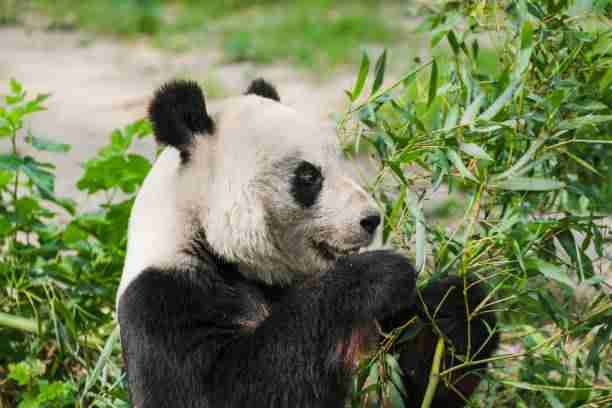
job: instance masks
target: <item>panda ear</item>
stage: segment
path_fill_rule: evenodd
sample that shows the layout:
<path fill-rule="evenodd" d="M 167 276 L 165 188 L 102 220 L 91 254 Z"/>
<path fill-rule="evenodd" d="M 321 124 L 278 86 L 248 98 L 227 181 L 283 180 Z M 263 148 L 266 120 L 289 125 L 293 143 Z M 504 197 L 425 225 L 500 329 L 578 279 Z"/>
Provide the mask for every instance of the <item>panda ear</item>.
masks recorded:
<path fill-rule="evenodd" d="M 214 123 L 207 112 L 203 93 L 199 85 L 195 81 L 176 80 L 167 83 L 160 87 L 155 93 L 148 110 L 149 118 L 152 122 L 156 139 L 158 143 L 175 147 L 183 154 L 188 154 L 188 150 L 193 141 L 196 134 L 212 134 L 214 130 Z"/>
<path fill-rule="evenodd" d="M 259 78 L 252 81 L 245 94 L 253 94 L 280 102 L 280 98 L 278 93 L 274 86 L 269 83 L 262 78 Z"/>

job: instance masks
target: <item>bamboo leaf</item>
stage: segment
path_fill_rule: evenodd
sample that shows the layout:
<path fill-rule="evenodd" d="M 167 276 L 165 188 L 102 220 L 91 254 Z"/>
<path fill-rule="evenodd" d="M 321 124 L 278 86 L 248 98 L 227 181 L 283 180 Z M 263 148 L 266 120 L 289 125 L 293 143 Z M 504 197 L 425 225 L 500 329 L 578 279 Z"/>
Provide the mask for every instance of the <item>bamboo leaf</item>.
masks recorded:
<path fill-rule="evenodd" d="M 459 146 L 460 150 L 469 155 L 478 159 L 489 161 L 493 161 L 493 159 L 483 148 L 476 144 L 472 143 L 460 143 Z"/>
<path fill-rule="evenodd" d="M 10 89 L 13 94 L 18 95 L 22 93 L 23 92 L 23 88 L 22 84 L 15 79 L 13 78 L 11 78 L 9 82 L 10 85 Z"/>
<path fill-rule="evenodd" d="M 533 28 L 529 20 L 526 19 L 523 23 L 521 30 L 521 49 L 519 53 L 518 60 L 518 67 L 516 73 L 517 77 L 523 74 L 527 69 L 529 65 L 530 60 L 533 49 Z"/>
<path fill-rule="evenodd" d="M 480 115 L 478 119 L 489 120 L 494 118 L 501 110 L 513 97 L 515 93 L 519 88 L 522 82 L 519 77 L 512 82 L 487 110 Z"/>
<path fill-rule="evenodd" d="M 67 144 L 57 142 L 45 137 L 29 135 L 28 141 L 35 149 L 43 151 L 58 153 L 62 153 L 70 151 L 71 146 Z"/>
<path fill-rule="evenodd" d="M 612 115 L 594 115 L 592 114 L 584 116 L 566 120 L 560 122 L 558 127 L 563 130 L 570 129 L 576 129 L 584 127 L 589 125 L 593 126 L 595 125 L 612 121 Z"/>
<path fill-rule="evenodd" d="M 418 274 L 422 271 L 425 265 L 426 255 L 426 229 L 425 218 L 422 209 L 422 203 L 417 200 L 416 196 L 413 193 L 410 197 L 411 203 L 406 203 L 415 220 L 415 262 L 415 268 Z"/>
<path fill-rule="evenodd" d="M 386 62 L 387 51 L 386 48 L 378 59 L 375 65 L 375 78 L 372 87 L 371 94 L 375 94 L 376 92 L 381 86 L 383 82 L 384 78 Z"/>
<path fill-rule="evenodd" d="M 469 179 L 473 181 L 478 182 L 478 180 L 469 170 L 465 165 L 456 151 L 449 149 L 447 153 L 448 158 L 454 165 L 460 173 L 462 177 Z"/>
<path fill-rule="evenodd" d="M 531 145 L 527 151 L 512 167 L 500 174 L 494 176 L 493 179 L 496 180 L 500 180 L 508 178 L 518 172 L 530 161 L 537 151 L 546 140 L 548 138 L 548 134 L 542 133 Z"/>
<path fill-rule="evenodd" d="M 350 98 L 353 103 L 356 99 L 360 96 L 364 86 L 369 70 L 370 61 L 367 53 L 363 51 L 362 56 L 361 63 L 356 81 L 353 90 L 350 94 Z"/>
<path fill-rule="evenodd" d="M 485 96 L 481 94 L 473 100 L 470 104 L 465 110 L 460 122 L 461 126 L 462 125 L 468 124 L 473 121 L 476 116 L 479 112 L 480 108 Z"/>
<path fill-rule="evenodd" d="M 587 358 L 585 364 L 587 367 L 592 366 L 594 370 L 596 377 L 599 373 L 601 361 L 601 352 L 606 346 L 610 344 L 610 338 L 612 335 L 612 323 L 608 323 L 607 325 L 600 327 L 597 333 L 593 342 Z"/>
<path fill-rule="evenodd" d="M 496 182 L 490 185 L 492 187 L 504 190 L 521 191 L 546 191 L 557 190 L 565 187 L 565 183 L 557 180 L 542 178 L 534 178 L 522 177 L 516 176 L 518 177 L 513 177 L 506 180 Z"/>
<path fill-rule="evenodd" d="M 545 261 L 540 259 L 535 259 L 534 262 L 537 269 L 546 277 L 568 286 L 570 287 L 574 287 L 574 284 L 568 276 L 568 275 L 563 272 L 559 266 Z"/>
<path fill-rule="evenodd" d="M 435 59 L 434 59 L 432 63 L 431 73 L 430 78 L 429 86 L 428 101 L 427 106 L 430 106 L 436 95 L 437 89 L 437 82 L 438 72 L 437 63 Z"/>

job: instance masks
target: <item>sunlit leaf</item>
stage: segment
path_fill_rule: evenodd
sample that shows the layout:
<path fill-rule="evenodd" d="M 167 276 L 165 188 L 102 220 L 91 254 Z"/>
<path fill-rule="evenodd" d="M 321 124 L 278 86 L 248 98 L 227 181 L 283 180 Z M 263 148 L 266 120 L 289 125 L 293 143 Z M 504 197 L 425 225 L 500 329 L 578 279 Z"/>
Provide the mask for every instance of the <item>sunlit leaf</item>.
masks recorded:
<path fill-rule="evenodd" d="M 32 135 L 29 137 L 29 141 L 32 146 L 38 150 L 59 153 L 69 152 L 71 146 L 67 144 L 57 142 L 45 137 Z"/>
<path fill-rule="evenodd" d="M 462 177 L 469 179 L 473 181 L 477 182 L 478 180 L 467 168 L 456 151 L 449 149 L 447 153 L 447 156 L 449 160 L 455 167 L 458 170 Z"/>
<path fill-rule="evenodd" d="M 570 287 L 574 287 L 574 284 L 567 274 L 563 272 L 559 266 L 543 260 L 539 259 L 535 259 L 533 262 L 536 268 L 546 277 L 553 280 Z"/>
<path fill-rule="evenodd" d="M 384 78 L 386 64 L 387 50 L 385 49 L 376 62 L 374 72 L 374 81 L 372 87 L 371 94 L 375 94 L 379 90 L 382 85 Z"/>
<path fill-rule="evenodd" d="M 353 88 L 352 92 L 350 94 L 352 102 L 359 98 L 363 89 L 369 70 L 370 61 L 367 53 L 363 51 L 362 56 L 361 63 L 356 81 Z"/>
<path fill-rule="evenodd" d="M 507 87 L 504 91 L 494 102 L 488 109 L 479 116 L 479 119 L 486 120 L 490 120 L 494 118 L 512 99 L 515 93 L 519 88 L 522 82 L 520 78 L 518 78 Z"/>
<path fill-rule="evenodd" d="M 469 155 L 481 160 L 492 161 L 493 159 L 483 148 L 476 144 L 472 143 L 460 143 L 459 146 L 460 150 Z"/>
<path fill-rule="evenodd" d="M 433 101 L 436 95 L 437 89 L 437 80 L 438 72 L 437 63 L 435 59 L 434 59 L 432 63 L 430 78 L 429 85 L 429 89 L 427 105 L 430 106 Z"/>
<path fill-rule="evenodd" d="M 505 190 L 526 191 L 546 191 L 557 190 L 565 187 L 565 183 L 557 180 L 541 178 L 532 178 L 515 176 L 502 181 L 498 181 L 491 185 L 493 187 Z"/>

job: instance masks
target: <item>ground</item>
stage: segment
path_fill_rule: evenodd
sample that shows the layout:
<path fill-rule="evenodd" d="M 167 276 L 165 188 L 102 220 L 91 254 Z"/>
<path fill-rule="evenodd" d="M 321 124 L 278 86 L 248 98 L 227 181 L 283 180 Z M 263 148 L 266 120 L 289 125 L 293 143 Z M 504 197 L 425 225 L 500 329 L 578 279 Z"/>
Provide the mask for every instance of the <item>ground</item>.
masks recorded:
<path fill-rule="evenodd" d="M 324 79 L 287 64 L 257 65 L 248 62 L 224 64 L 220 50 L 210 49 L 176 53 L 151 47 L 145 41 L 121 42 L 91 36 L 80 32 L 38 31 L 29 32 L 21 28 L 0 28 L 0 84 L 7 84 L 10 77 L 19 80 L 31 93 L 53 93 L 47 103 L 48 111 L 35 114 L 30 125 L 33 133 L 55 139 L 72 145 L 71 152 L 60 157 L 50 154 L 45 157 L 38 152 L 39 157 L 57 164 L 56 190 L 59 196 L 70 196 L 87 205 L 87 197 L 76 190 L 75 183 L 81 172 L 79 165 L 85 159 L 93 156 L 96 150 L 107 141 L 110 131 L 144 116 L 148 100 L 154 89 L 166 80 L 177 77 L 189 77 L 201 81 L 207 89 L 213 110 L 215 98 L 242 93 L 252 79 L 261 75 L 279 88 L 283 102 L 315 117 L 325 118 L 334 112 L 340 112 L 346 102 L 346 97 L 341 90 L 351 88 L 355 73 L 342 68 Z M 137 151 L 152 157 L 154 145 L 151 138 L 136 144 Z"/>

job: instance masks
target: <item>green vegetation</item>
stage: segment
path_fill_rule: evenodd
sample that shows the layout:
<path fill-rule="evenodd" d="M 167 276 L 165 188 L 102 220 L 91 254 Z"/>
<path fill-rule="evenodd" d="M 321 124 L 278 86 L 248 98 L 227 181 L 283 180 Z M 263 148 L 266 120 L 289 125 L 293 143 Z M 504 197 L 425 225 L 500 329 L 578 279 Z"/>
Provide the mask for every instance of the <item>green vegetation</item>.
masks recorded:
<path fill-rule="evenodd" d="M 452 272 L 484 281 L 493 294 L 474 314 L 493 311 L 499 314 L 503 345 L 472 405 L 486 407 L 606 407 L 612 403 L 612 353 L 611 239 L 608 227 L 612 198 L 612 31 L 609 27 L 609 1 L 581 1 L 479 0 L 468 2 L 450 2 L 428 16 L 420 29 L 431 32 L 433 60 L 415 66 L 390 86 L 383 87 L 386 53 L 372 64 L 364 57 L 353 89 L 348 92 L 351 106 L 338 125 L 347 154 L 373 154 L 381 169 L 369 188 L 385 210 L 384 237 L 390 244 L 412 255 L 421 274 L 421 284 Z M 10 149 L 0 154 L 0 407 L 129 407 L 113 308 L 125 251 L 127 221 L 134 195 L 151 165 L 146 159 L 129 151 L 134 139 L 150 136 L 150 125 L 142 120 L 112 133 L 108 144 L 86 163 L 77 188 L 106 198 L 97 211 L 83 212 L 73 200 L 55 196 L 53 165 L 21 153 L 23 143 L 46 152 L 64 153 L 71 147 L 28 132 L 27 120 L 45 107 L 47 95 L 30 97 L 18 81 L 11 81 L 0 104 L 0 138 Z M 375 355 L 363 361 L 356 375 L 353 407 L 385 397 L 389 407 L 400 407 L 397 364 L 387 349 L 429 322 L 416 320 L 391 333 Z M 234 1 L 219 11 L 207 5 L 208 15 L 231 21 L 235 9 L 247 13 L 244 2 Z M 444 186 L 451 200 L 430 214 L 423 210 L 425 202 Z M 445 365 L 434 365 L 431 384 L 456 381 Z M 468 367 L 479 359 L 476 353 L 455 357 Z M 281 7 L 272 1 L 252 3 L 252 9 Z M 443 213 L 456 214 L 449 226 L 434 218 Z M 155 7 L 198 7 L 196 3 L 178 2 Z M 134 31 L 149 32 L 136 22 L 124 23 Z M 452 345 L 439 341 L 439 351 L 452 352 Z M 94 24 L 79 16 L 78 24 Z M 348 42 L 344 53 L 354 52 Z"/>
<path fill-rule="evenodd" d="M 142 35 L 150 37 L 153 43 L 163 47 L 180 50 L 202 46 L 219 45 L 224 51 L 227 61 L 252 61 L 260 63 L 267 63 L 278 60 L 286 60 L 305 67 L 315 68 L 326 67 L 354 61 L 358 58 L 360 45 L 371 43 L 383 44 L 396 38 L 399 30 L 395 20 L 385 19 L 385 8 L 393 6 L 395 2 L 382 3 L 371 0 L 365 2 L 321 0 L 298 2 L 243 0 L 223 1 L 219 0 L 205 1 L 188 0 L 178 1 L 143 0 L 30 0 L 31 9 L 41 11 L 51 18 L 50 28 L 64 28 L 81 27 L 101 33 L 131 37 Z M 0 0 L 1 4 L 12 0 Z"/>
<path fill-rule="evenodd" d="M 127 221 L 135 192 L 150 168 L 149 160 L 128 152 L 134 138 L 150 135 L 150 124 L 142 121 L 113 132 L 110 143 L 99 151 L 97 156 L 85 162 L 84 172 L 78 183 L 78 188 L 89 193 L 103 192 L 106 199 L 97 212 L 81 213 L 73 200 L 57 197 L 54 193 L 53 165 L 19 153 L 20 145 L 28 142 L 34 149 L 60 154 L 69 150 L 70 146 L 31 134 L 24 126 L 29 116 L 43 109 L 47 94 L 29 98 L 18 81 L 11 81 L 10 90 L 0 108 L 0 138 L 10 140 L 11 151 L 0 155 L 0 407 L 28 407 L 99 406 L 126 406 L 126 391 L 122 381 L 114 308 L 115 294 L 125 254 Z"/>
<path fill-rule="evenodd" d="M 611 261 L 609 223 L 612 177 L 612 30 L 603 14 L 608 3 L 596 7 L 549 0 L 540 2 L 518 0 L 514 1 L 450 3 L 426 19 L 421 28 L 432 32 L 432 48 L 447 42 L 450 52 L 434 51 L 439 56 L 411 70 L 388 88 L 381 88 L 387 54 L 382 54 L 375 64 L 369 97 L 361 98 L 371 64 L 365 55 L 354 88 L 347 93 L 353 103 L 340 125 L 347 154 L 367 152 L 377 157 L 381 170 L 369 188 L 385 210 L 384 238 L 395 247 L 412 253 L 421 275 L 420 285 L 453 272 L 486 283 L 493 295 L 469 314 L 496 312 L 501 320 L 502 349 L 490 360 L 492 369 L 484 374 L 486 381 L 472 405 L 490 407 L 602 407 L 612 405 L 612 330 Z M 398 366 L 393 355 L 386 352 L 394 343 L 409 338 L 430 322 L 417 320 L 390 334 L 377 354 L 363 363 L 355 381 L 354 406 L 364 406 L 364 402 L 386 397 L 394 407 L 401 407 Z M 424 215 L 423 204 L 444 184 L 452 197 L 463 196 L 462 214 L 449 225 Z M 439 360 L 433 363 L 430 387 L 441 381 L 452 385 L 457 379 Z M 478 363 L 477 349 L 465 355 L 455 355 L 465 368 Z M 480 43 L 491 33 L 497 42 L 484 60 Z M 439 340 L 438 349 L 452 353 L 452 344 Z"/>

